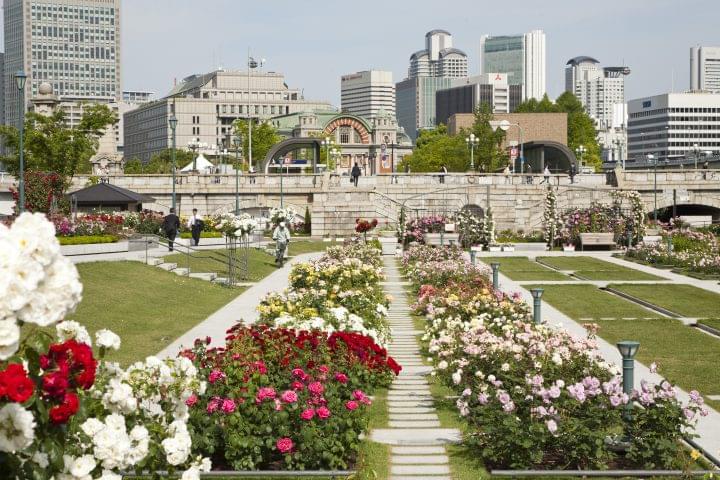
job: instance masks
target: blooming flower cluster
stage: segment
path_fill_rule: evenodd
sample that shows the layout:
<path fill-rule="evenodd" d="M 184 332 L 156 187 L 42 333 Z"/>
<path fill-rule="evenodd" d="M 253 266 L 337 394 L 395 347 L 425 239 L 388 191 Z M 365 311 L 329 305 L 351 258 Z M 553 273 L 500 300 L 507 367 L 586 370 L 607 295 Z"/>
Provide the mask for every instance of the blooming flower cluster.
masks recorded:
<path fill-rule="evenodd" d="M 249 214 L 245 213 L 237 215 L 231 212 L 224 212 L 215 217 L 214 228 L 227 236 L 234 237 L 242 237 L 248 235 L 254 231 L 256 227 L 256 222 Z"/>
<path fill-rule="evenodd" d="M 403 230 L 403 243 L 415 242 L 424 243 L 425 233 L 440 233 L 447 222 L 447 219 L 443 216 L 430 215 L 412 220 L 406 224 Z"/>
<path fill-rule="evenodd" d="M 650 264 L 669 265 L 700 273 L 720 275 L 720 249 L 717 239 L 713 234 L 694 231 L 687 229 L 678 229 L 665 233 L 662 242 L 645 244 L 641 243 L 625 252 L 627 256 Z M 668 248 L 668 239 L 672 247 Z"/>
<path fill-rule="evenodd" d="M 469 426 L 468 443 L 477 446 L 487 465 L 495 467 L 529 468 L 562 458 L 562 465 L 580 468 L 604 467 L 614 456 L 605 439 L 623 429 L 622 413 L 626 406 L 637 403 L 644 408 L 633 410 L 634 423 L 644 426 L 633 441 L 627 457 L 645 467 L 669 466 L 672 461 L 668 451 L 677 449 L 681 432 L 691 428 L 696 417 L 706 413 L 699 396 L 686 405 L 679 403 L 673 386 L 666 382 L 659 385 L 643 383 L 641 389 L 629 395 L 624 393 L 619 369 L 603 360 L 598 351 L 592 327 L 587 338 L 577 337 L 561 328 L 531 322 L 529 308 L 518 297 L 493 291 L 486 279 L 469 286 L 461 274 L 462 282 L 419 286 L 416 308 L 427 316 L 428 322 L 424 339 L 435 367 L 435 375 L 458 394 L 457 409 Z M 424 258 L 421 253 L 409 254 L 404 268 L 409 271 L 422 270 L 412 258 Z"/>

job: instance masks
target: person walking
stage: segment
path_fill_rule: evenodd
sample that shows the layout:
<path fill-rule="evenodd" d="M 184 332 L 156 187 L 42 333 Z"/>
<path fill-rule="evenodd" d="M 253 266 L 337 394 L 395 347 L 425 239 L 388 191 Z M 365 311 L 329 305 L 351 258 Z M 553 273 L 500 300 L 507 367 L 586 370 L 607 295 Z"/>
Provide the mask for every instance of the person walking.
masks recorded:
<path fill-rule="evenodd" d="M 511 182 L 511 173 L 510 166 L 509 164 L 504 168 L 503 173 L 505 176 L 505 182 L 506 184 L 510 184 Z"/>
<path fill-rule="evenodd" d="M 358 185 L 358 181 L 361 174 L 361 170 L 357 162 L 356 162 L 353 167 L 351 171 L 351 181 L 354 185 L 356 188 Z"/>
<path fill-rule="evenodd" d="M 440 168 L 440 173 L 439 178 L 440 184 L 444 184 L 445 182 L 445 176 L 448 172 L 447 168 L 443 163 Z"/>
<path fill-rule="evenodd" d="M 162 229 L 165 235 L 168 240 L 168 248 L 171 253 L 174 249 L 174 241 L 180 228 L 180 221 L 179 217 L 175 213 L 175 208 L 170 208 L 169 214 L 165 216 L 163 220 Z"/>
<path fill-rule="evenodd" d="M 543 184 L 545 183 L 549 184 L 550 182 L 550 177 L 551 173 L 549 167 L 546 165 L 543 173 L 544 177 L 543 181 L 539 184 Z"/>
<path fill-rule="evenodd" d="M 703 180 L 707 180 L 707 170 L 709 169 L 709 165 L 708 161 L 705 161 L 702 167 L 703 171 L 703 175 L 702 176 Z"/>
<path fill-rule="evenodd" d="M 249 182 L 250 184 L 254 184 L 256 183 L 255 172 L 256 174 L 254 166 L 251 165 L 249 168 L 249 171 L 248 171 L 250 179 Z"/>
<path fill-rule="evenodd" d="M 527 171 L 526 182 L 528 184 L 533 184 L 532 168 L 530 164 L 527 165 L 526 173 Z"/>
<path fill-rule="evenodd" d="M 570 167 L 569 173 L 570 181 L 571 184 L 574 184 L 574 179 L 577 172 L 575 163 L 573 162 Z"/>
<path fill-rule="evenodd" d="M 197 214 L 197 208 L 192 209 L 193 215 L 188 219 L 187 226 L 191 231 L 192 240 L 194 246 L 198 246 L 201 233 L 203 229 L 204 225 L 204 221 L 202 217 Z"/>
<path fill-rule="evenodd" d="M 275 262 L 277 266 L 282 267 L 284 263 L 285 251 L 290 241 L 290 232 L 284 221 L 281 221 L 274 230 L 271 238 L 276 241 Z"/>

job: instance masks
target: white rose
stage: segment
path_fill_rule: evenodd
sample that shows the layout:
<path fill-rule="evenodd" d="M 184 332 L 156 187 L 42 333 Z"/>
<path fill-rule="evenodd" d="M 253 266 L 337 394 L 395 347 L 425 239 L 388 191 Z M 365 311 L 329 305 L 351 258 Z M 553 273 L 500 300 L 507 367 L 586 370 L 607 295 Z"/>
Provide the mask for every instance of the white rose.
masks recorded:
<path fill-rule="evenodd" d="M 104 470 L 101 476 L 98 480 L 122 480 L 122 476 L 118 474 L 112 472 L 108 470 Z"/>
<path fill-rule="evenodd" d="M 69 473 L 75 477 L 81 478 L 87 476 L 96 466 L 95 458 L 91 455 L 83 455 L 83 456 L 76 458 L 65 456 L 65 466 Z"/>
<path fill-rule="evenodd" d="M 16 322 L 13 318 L 11 318 L 4 320 L 0 320 L 0 360 L 5 360 L 14 354 L 18 350 L 20 335 L 20 330 Z"/>
<path fill-rule="evenodd" d="M 9 403 L 0 408 L 0 451 L 14 453 L 31 445 L 35 437 L 34 433 L 35 423 L 32 413 L 16 403 Z"/>
<path fill-rule="evenodd" d="M 58 339 L 62 342 L 73 339 L 80 343 L 84 343 L 91 346 L 92 342 L 88 331 L 76 321 L 62 321 L 56 325 L 56 332 Z"/>
<path fill-rule="evenodd" d="M 116 350 L 120 349 L 121 341 L 120 337 L 111 331 L 106 329 L 102 329 L 97 331 L 95 336 L 96 338 L 96 342 L 98 346 L 110 349 Z"/>

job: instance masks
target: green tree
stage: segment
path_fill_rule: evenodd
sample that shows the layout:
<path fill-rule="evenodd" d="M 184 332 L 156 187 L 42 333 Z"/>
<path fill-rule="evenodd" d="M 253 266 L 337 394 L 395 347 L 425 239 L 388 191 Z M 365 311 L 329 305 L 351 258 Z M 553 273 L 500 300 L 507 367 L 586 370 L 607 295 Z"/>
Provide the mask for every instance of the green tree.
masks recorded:
<path fill-rule="evenodd" d="M 79 123 L 74 127 L 68 127 L 65 111 L 59 109 L 51 115 L 46 116 L 31 112 L 26 115 L 25 122 L 24 153 L 25 170 L 30 171 L 53 172 L 68 180 L 78 173 L 87 173 L 91 171 L 90 159 L 97 151 L 99 139 L 107 128 L 111 128 L 117 121 L 117 115 L 105 104 L 93 104 L 85 107 Z M 3 124 L 0 128 L 0 133 L 11 155 L 0 157 L 1 161 L 7 166 L 9 172 L 16 175 L 19 171 L 19 159 L 17 154 L 19 141 L 19 135 L 16 127 Z"/>
<path fill-rule="evenodd" d="M 502 142 L 505 137 L 505 132 L 501 129 L 493 130 L 490 122 L 493 118 L 492 109 L 489 105 L 484 103 L 476 107 L 474 114 L 475 118 L 472 130 L 478 140 L 475 156 L 475 169 L 490 172 L 503 167 L 507 163 L 508 159 L 507 154 L 501 150 L 501 146 Z"/>
<path fill-rule="evenodd" d="M 582 156 L 584 164 L 597 168 L 602 164 L 600 147 L 597 141 L 597 131 L 595 127 L 595 123 L 587 113 L 579 100 L 570 92 L 563 92 L 553 104 L 546 94 L 540 102 L 535 99 L 529 99 L 518 106 L 515 112 L 524 113 L 539 113 L 558 112 L 567 113 L 567 139 L 568 147 L 573 151 L 581 145 L 587 150 Z"/>
<path fill-rule="evenodd" d="M 263 122 L 257 123 L 253 122 L 252 133 L 252 153 L 253 163 L 256 167 L 265 157 L 272 146 L 283 140 L 273 125 L 267 122 Z M 240 133 L 242 140 L 242 146 L 243 158 L 248 159 L 248 124 L 246 120 L 238 119 L 233 124 L 234 131 Z"/>
<path fill-rule="evenodd" d="M 445 125 L 440 125 L 438 128 L 420 131 L 413 153 L 405 156 L 398 167 L 401 172 L 407 165 L 412 172 L 438 172 L 443 164 L 450 171 L 460 172 L 465 171 L 469 168 L 470 162 L 469 153 L 463 135 L 448 136 Z"/>

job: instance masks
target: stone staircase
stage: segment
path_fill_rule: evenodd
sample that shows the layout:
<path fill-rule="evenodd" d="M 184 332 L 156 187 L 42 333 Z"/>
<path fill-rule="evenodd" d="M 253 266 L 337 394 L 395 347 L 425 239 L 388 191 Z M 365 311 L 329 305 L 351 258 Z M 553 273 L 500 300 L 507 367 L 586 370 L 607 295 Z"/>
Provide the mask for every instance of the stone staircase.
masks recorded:
<path fill-rule="evenodd" d="M 402 372 L 393 382 L 388 393 L 389 422 L 388 428 L 372 430 L 370 437 L 373 441 L 391 445 L 390 478 L 394 480 L 450 480 L 449 459 L 443 445 L 460 441 L 461 436 L 458 430 L 450 428 L 442 428 L 426 377 L 433 369 L 423 363 L 417 336 L 422 333 L 414 328 L 405 289 L 408 284 L 402 277 L 394 258 L 386 258 L 385 265 L 387 280 L 384 285 L 385 291 L 393 297 L 388 316 L 392 330 L 393 340 L 388 352 L 403 366 Z"/>

